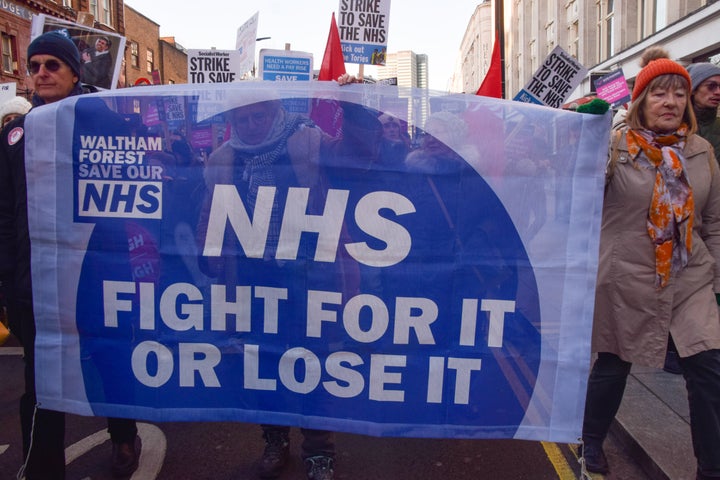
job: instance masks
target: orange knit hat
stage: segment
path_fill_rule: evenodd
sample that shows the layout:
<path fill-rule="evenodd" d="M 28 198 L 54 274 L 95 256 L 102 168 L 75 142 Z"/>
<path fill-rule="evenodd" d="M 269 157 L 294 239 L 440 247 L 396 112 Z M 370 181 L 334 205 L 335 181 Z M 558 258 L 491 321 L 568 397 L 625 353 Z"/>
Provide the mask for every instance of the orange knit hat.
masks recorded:
<path fill-rule="evenodd" d="M 636 78 L 632 94 L 632 101 L 635 101 L 642 92 L 653 79 L 661 75 L 668 74 L 672 74 L 679 75 L 686 79 L 688 83 L 688 89 L 692 83 L 690 76 L 686 69 L 678 63 L 668 58 L 658 58 L 651 61 L 641 69 Z"/>

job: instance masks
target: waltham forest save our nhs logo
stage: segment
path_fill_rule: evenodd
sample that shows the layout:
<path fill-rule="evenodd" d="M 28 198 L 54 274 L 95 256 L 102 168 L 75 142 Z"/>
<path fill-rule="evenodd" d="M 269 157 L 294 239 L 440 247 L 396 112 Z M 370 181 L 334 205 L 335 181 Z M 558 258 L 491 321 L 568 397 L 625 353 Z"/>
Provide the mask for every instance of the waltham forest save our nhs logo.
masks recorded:
<path fill-rule="evenodd" d="M 130 119 L 110 110 L 102 100 L 94 99 L 79 99 L 76 105 L 76 117 L 73 141 L 75 199 L 75 221 L 91 221 L 98 218 L 162 219 L 162 185 L 163 167 L 159 161 L 153 158 L 153 152 L 162 152 L 162 137 L 139 135 Z"/>

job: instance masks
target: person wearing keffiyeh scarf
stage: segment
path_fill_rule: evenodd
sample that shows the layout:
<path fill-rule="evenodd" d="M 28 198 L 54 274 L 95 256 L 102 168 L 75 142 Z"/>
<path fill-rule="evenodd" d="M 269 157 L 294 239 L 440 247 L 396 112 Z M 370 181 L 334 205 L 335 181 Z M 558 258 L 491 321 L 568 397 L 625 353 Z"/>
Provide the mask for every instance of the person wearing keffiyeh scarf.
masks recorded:
<path fill-rule="evenodd" d="M 602 445 L 621 402 L 632 363 L 662 369 L 668 345 L 674 343 L 688 390 L 693 448 L 697 459 L 696 479 L 720 478 L 720 319 L 715 295 L 720 289 L 720 197 L 720 172 L 711 145 L 697 134 L 697 122 L 690 103 L 690 76 L 683 66 L 669 59 L 665 49 L 652 47 L 643 54 L 643 66 L 636 78 L 625 128 L 614 133 L 609 154 L 603 210 L 593 329 L 592 348 L 597 357 L 590 374 L 580 450 L 588 471 L 605 474 L 610 470 Z"/>
<path fill-rule="evenodd" d="M 201 269 L 219 282 L 228 285 L 262 285 L 266 287 L 281 287 L 286 278 L 299 278 L 306 267 L 300 262 L 278 260 L 276 256 L 284 206 L 287 200 L 287 190 L 277 187 L 272 202 L 267 201 L 267 190 L 261 191 L 262 187 L 276 187 L 282 185 L 296 185 L 309 190 L 308 213 L 316 215 L 321 207 L 313 202 L 320 200 L 312 194 L 320 187 L 321 177 L 318 170 L 322 144 L 330 139 L 309 119 L 286 111 L 279 100 L 268 100 L 233 109 L 225 115 L 230 132 L 230 138 L 209 156 L 205 170 L 205 182 L 210 196 L 219 185 L 234 186 L 251 220 L 256 224 L 262 223 L 257 218 L 264 214 L 269 216 L 268 229 L 263 252 L 244 252 L 231 228 L 226 230 L 222 257 L 201 257 Z M 266 447 L 260 462 L 260 473 L 263 478 L 279 475 L 288 459 L 289 426 L 261 425 Z M 302 454 L 306 462 L 322 462 L 332 466 L 335 453 L 332 431 L 303 428 Z M 206 236 L 210 205 L 207 199 L 200 216 L 198 234 L 201 239 Z M 327 277 L 339 274 L 330 270 Z M 286 300 L 285 305 L 292 309 L 290 302 Z M 268 212 L 268 203 L 272 203 Z"/>

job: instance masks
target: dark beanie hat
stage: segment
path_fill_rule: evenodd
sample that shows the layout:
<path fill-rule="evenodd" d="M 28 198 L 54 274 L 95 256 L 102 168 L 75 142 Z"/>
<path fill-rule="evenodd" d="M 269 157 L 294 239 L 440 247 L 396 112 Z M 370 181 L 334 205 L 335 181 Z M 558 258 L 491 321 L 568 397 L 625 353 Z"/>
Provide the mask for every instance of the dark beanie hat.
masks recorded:
<path fill-rule="evenodd" d="M 32 56 L 40 54 L 51 55 L 56 57 L 66 63 L 77 76 L 80 77 L 81 67 L 81 63 L 80 54 L 75 44 L 63 30 L 55 30 L 44 33 L 33 40 L 29 46 L 27 53 L 28 61 Z"/>
<path fill-rule="evenodd" d="M 690 75 L 692 83 L 692 91 L 696 90 L 702 82 L 711 77 L 720 75 L 720 67 L 711 63 L 703 62 L 701 63 L 695 63 L 691 64 L 686 67 Z"/>

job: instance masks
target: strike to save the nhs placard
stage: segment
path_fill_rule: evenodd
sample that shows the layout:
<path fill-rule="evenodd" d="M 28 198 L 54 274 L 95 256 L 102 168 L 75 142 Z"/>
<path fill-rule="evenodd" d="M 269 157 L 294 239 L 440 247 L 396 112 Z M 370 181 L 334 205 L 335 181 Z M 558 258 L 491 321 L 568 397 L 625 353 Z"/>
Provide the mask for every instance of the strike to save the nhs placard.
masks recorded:
<path fill-rule="evenodd" d="M 239 421 L 293 425 L 385 436 L 545 439 L 572 443 L 579 435 L 590 354 L 590 335 L 609 118 L 493 99 L 369 85 L 339 86 L 333 82 L 241 82 L 234 84 L 141 87 L 76 97 L 31 111 L 26 122 L 28 134 L 48 141 L 27 143 L 27 172 L 37 338 L 38 399 L 46 407 L 85 415 L 120 416 L 157 421 Z M 388 120 L 399 124 L 399 134 L 386 135 Z M 332 135 L 321 130 L 324 123 L 340 126 Z"/>

